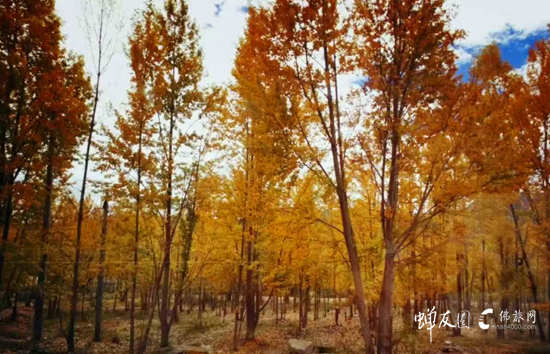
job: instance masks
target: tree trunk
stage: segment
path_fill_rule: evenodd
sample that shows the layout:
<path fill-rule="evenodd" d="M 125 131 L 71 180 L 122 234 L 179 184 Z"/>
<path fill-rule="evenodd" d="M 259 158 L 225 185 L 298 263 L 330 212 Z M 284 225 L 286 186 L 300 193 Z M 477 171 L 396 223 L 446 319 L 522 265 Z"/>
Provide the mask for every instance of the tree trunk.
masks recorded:
<path fill-rule="evenodd" d="M 173 164 L 173 134 L 175 122 L 174 119 L 174 112 L 171 112 L 169 133 L 168 138 L 169 149 L 168 150 L 168 176 L 166 198 L 165 240 L 165 255 L 163 265 L 164 272 L 163 277 L 161 306 L 160 313 L 161 335 L 160 348 L 165 348 L 169 346 L 169 335 L 171 324 L 168 318 L 169 296 L 170 264 L 170 257 L 172 236 L 172 186 Z"/>
<path fill-rule="evenodd" d="M 457 262 L 459 269 L 456 277 L 457 281 L 457 313 L 459 317 L 463 307 L 462 304 L 463 300 L 462 275 L 462 269 L 463 265 L 462 260 L 462 255 L 458 254 L 456 256 Z M 460 322 L 461 322 L 457 317 L 457 320 L 456 335 L 460 336 L 461 334 L 461 329 Z"/>
<path fill-rule="evenodd" d="M 303 327 L 304 319 L 303 321 L 304 314 L 305 308 L 304 310 L 303 297 L 303 275 L 300 275 L 300 279 L 299 298 L 299 318 L 298 329 L 300 332 Z"/>
<path fill-rule="evenodd" d="M 71 296 L 70 316 L 68 325 L 67 344 L 69 353 L 74 353 L 74 343 L 76 316 L 77 304 L 78 301 L 79 273 L 80 262 L 82 226 L 84 218 L 84 211 L 85 197 L 87 177 L 92 139 L 95 125 L 95 121 L 99 96 L 99 89 L 102 67 L 101 58 L 102 60 L 101 42 L 103 27 L 101 25 L 99 33 L 100 42 L 99 47 L 98 65 L 92 113 L 90 124 L 85 157 L 83 177 L 81 188 L 77 224 L 77 234 L 75 248 L 75 259 L 73 271 L 72 298 Z"/>
<path fill-rule="evenodd" d="M 135 302 L 137 282 L 138 250 L 139 252 L 139 219 L 140 215 L 141 183 L 141 177 L 142 171 L 141 164 L 142 142 L 142 134 L 143 126 L 141 122 L 138 141 L 138 161 L 137 172 L 138 176 L 136 186 L 137 190 L 136 197 L 136 211 L 134 235 L 134 255 L 133 264 L 134 268 L 132 272 L 132 287 L 130 315 L 130 332 L 129 353 L 133 354 L 136 346 L 134 345 L 135 339 Z M 146 311 L 147 307 L 146 305 L 144 308 L 142 300 L 142 310 Z"/>
<path fill-rule="evenodd" d="M 116 307 L 118 296 L 118 278 L 115 284 L 114 295 L 114 300 L 112 312 L 114 313 L 116 311 Z"/>
<path fill-rule="evenodd" d="M 147 325 L 139 343 L 137 354 L 144 354 L 146 350 L 148 342 L 149 335 L 152 324 L 153 319 L 155 312 L 156 305 L 158 298 L 159 287 L 160 283 L 160 279 L 162 278 L 162 274 L 163 268 L 161 268 L 161 273 L 155 281 L 154 287 L 152 291 L 152 299 L 151 312 L 148 319 Z"/>
<path fill-rule="evenodd" d="M 240 255 L 240 260 L 238 270 L 238 279 L 236 292 L 234 297 L 235 301 L 235 318 L 233 340 L 233 349 L 235 352 L 238 348 L 239 332 L 239 323 L 242 322 L 242 307 L 240 299 L 241 297 L 242 279 L 243 267 L 244 253 L 245 239 L 246 221 L 246 217 L 242 222 L 241 244 Z"/>
<path fill-rule="evenodd" d="M 10 120 L 11 111 L 9 103 L 2 107 L 4 110 L 3 115 L 0 119 L 0 194 L 4 195 L 7 179 L 7 159 L 6 148 L 8 124 Z M 4 260 L 4 243 L 7 241 L 3 239 L 2 245 L 0 248 L 0 290 L 2 287 Z M 6 93 L 6 102 L 10 102 L 11 93 L 13 90 L 14 83 L 13 76 L 9 78 Z M 4 211 L 5 205 L 0 204 L 0 227 L 4 225 Z"/>
<path fill-rule="evenodd" d="M 4 210 L 0 209 L 0 212 L 3 212 L 2 215 L 3 230 L 2 235 L 2 241 L 0 245 L 0 288 L 1 290 L 5 263 L 5 249 L 9 236 L 10 229 L 11 225 L 12 210 L 13 190 L 12 192 L 13 186 L 13 174 L 7 176 L 9 181 L 7 188 L 8 188 L 5 203 Z"/>
<path fill-rule="evenodd" d="M 246 272 L 246 323 L 247 327 L 246 336 L 246 340 L 252 340 L 255 338 L 256 320 L 256 316 L 255 297 L 253 283 L 253 269 L 252 271 L 251 266 L 253 259 L 253 243 L 250 239 L 247 243 L 247 260 L 248 268 Z M 253 237 L 253 231 L 251 227 L 249 227 L 249 237 Z"/>
<path fill-rule="evenodd" d="M 53 168 L 54 146 L 54 138 L 52 132 L 50 134 L 48 145 L 48 164 L 46 172 L 45 187 L 45 195 L 43 211 L 43 219 L 41 243 L 42 251 L 39 274 L 38 275 L 38 290 L 36 294 L 33 327 L 33 341 L 40 342 L 42 338 L 43 328 L 43 313 L 45 294 L 45 285 L 47 277 L 47 253 L 45 248 L 51 225 L 52 187 L 53 189 Z"/>
<path fill-rule="evenodd" d="M 485 240 L 483 240 L 482 243 L 482 250 L 483 254 L 482 263 L 482 278 L 481 276 L 482 283 L 481 304 L 481 309 L 485 309 L 485 294 L 486 290 L 485 285 L 486 281 L 485 262 Z M 484 315 L 484 323 L 487 323 L 487 315 Z"/>
<path fill-rule="evenodd" d="M 99 342 L 101 341 L 101 327 L 103 304 L 104 283 L 105 273 L 104 265 L 105 261 L 106 251 L 105 249 L 106 245 L 107 230 L 108 212 L 108 202 L 106 199 L 103 204 L 103 219 L 101 244 L 100 259 L 100 272 L 98 276 L 97 283 L 96 295 L 95 318 L 95 324 L 94 341 Z"/>
<path fill-rule="evenodd" d="M 309 277 L 310 276 L 306 275 L 305 280 L 306 280 L 305 295 L 305 303 L 303 315 L 302 329 L 303 329 L 307 328 L 308 322 L 308 314 L 310 310 L 310 288 Z"/>
<path fill-rule="evenodd" d="M 392 353 L 392 310 L 394 285 L 395 271 L 395 261 L 393 253 L 386 253 L 384 266 L 384 270 L 382 288 L 379 306 L 379 313 L 378 322 L 379 326 L 378 339 L 378 353 Z"/>

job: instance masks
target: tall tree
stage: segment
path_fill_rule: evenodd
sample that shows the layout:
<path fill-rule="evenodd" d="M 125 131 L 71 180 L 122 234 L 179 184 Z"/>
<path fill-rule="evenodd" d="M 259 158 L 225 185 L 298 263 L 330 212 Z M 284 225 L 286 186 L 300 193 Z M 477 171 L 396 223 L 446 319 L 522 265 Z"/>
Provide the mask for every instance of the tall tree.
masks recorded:
<path fill-rule="evenodd" d="M 93 135 L 95 128 L 100 91 L 101 76 L 104 72 L 114 52 L 116 44 L 113 36 L 117 33 L 110 33 L 113 29 L 113 22 L 118 21 L 117 14 L 117 0 L 98 0 L 95 3 L 90 0 L 87 5 L 85 16 L 90 43 L 94 44 L 97 51 L 94 55 L 95 72 L 94 93 L 92 108 L 87 135 L 86 148 L 84 158 L 83 174 L 80 192 L 79 207 L 76 236 L 71 303 L 67 335 L 67 344 L 69 353 L 73 353 L 75 349 L 74 342 L 76 318 L 79 284 L 79 270 L 81 259 L 81 250 L 82 228 L 84 217 L 84 209 L 88 171 Z"/>
<path fill-rule="evenodd" d="M 417 202 L 413 202 L 414 217 L 400 225 L 399 214 L 400 209 L 410 210 L 401 206 L 400 190 L 406 183 L 402 171 L 406 169 L 421 143 L 413 137 L 423 123 L 422 117 L 430 111 L 430 107 L 443 107 L 448 104 L 449 89 L 455 85 L 455 55 L 451 46 L 463 36 L 463 32 L 449 30 L 450 15 L 443 7 L 443 0 L 418 0 L 402 1 L 385 0 L 381 1 L 355 1 L 352 17 L 353 40 L 352 55 L 357 69 L 367 78 L 365 86 L 374 97 L 375 114 L 371 125 L 376 136 L 373 140 L 362 144 L 373 171 L 372 175 L 376 178 L 380 202 L 380 214 L 385 250 L 384 273 L 379 306 L 378 353 L 392 353 L 392 314 L 396 256 L 410 241 L 419 224 L 429 221 L 434 210 L 440 209 L 439 203 L 429 208 L 428 199 L 442 173 L 447 170 L 453 152 L 442 160 L 432 158 L 428 165 L 419 167 L 426 168 Z M 444 130 L 432 129 L 426 133 L 434 136 L 444 136 Z M 457 114 L 452 109 L 442 114 Z M 376 156 L 371 152 L 376 149 Z M 407 148 L 408 143 L 413 150 Z"/>
<path fill-rule="evenodd" d="M 237 329 L 238 317 L 246 312 L 246 340 L 255 339 L 255 333 L 261 313 L 267 304 L 263 303 L 262 290 L 262 274 L 268 271 L 258 264 L 261 254 L 258 244 L 270 235 L 268 226 L 272 209 L 283 184 L 290 181 L 297 167 L 295 156 L 291 153 L 289 141 L 286 137 L 293 123 L 289 118 L 289 112 L 285 104 L 285 92 L 281 89 L 282 85 L 271 76 L 262 71 L 262 58 L 258 57 L 250 27 L 239 46 L 233 73 L 236 82 L 232 87 L 233 99 L 229 104 L 228 114 L 223 117 L 219 129 L 225 139 L 231 136 L 232 144 L 227 149 L 240 158 L 235 161 L 234 177 L 239 183 L 238 193 L 241 205 L 238 213 L 242 231 L 241 236 L 241 252 L 242 256 L 237 283 L 238 290 L 236 296 L 240 299 L 244 273 L 244 301 L 246 309 L 237 309 L 234 336 L 234 346 L 236 346 L 238 336 Z"/>
<path fill-rule="evenodd" d="M 15 203 L 14 197 L 28 194 L 31 177 L 36 175 L 38 158 L 43 146 L 41 133 L 48 119 L 29 119 L 37 118 L 42 108 L 38 105 L 43 104 L 44 100 L 37 101 L 36 98 L 47 94 L 44 84 L 51 79 L 52 72 L 63 57 L 61 46 L 60 22 L 54 11 L 53 1 L 7 1 L 0 5 L 1 26 L 0 31 L 0 75 L 3 83 L 0 89 L 0 224 L 2 230 L 2 242 L 0 246 L 0 288 L 3 280 L 6 249 L 9 245 L 9 240 Z"/>
<path fill-rule="evenodd" d="M 91 88 L 88 80 L 84 73 L 84 65 L 81 59 L 67 57 L 56 63 L 52 63 L 53 70 L 49 75 L 49 80 L 42 82 L 47 93 L 41 96 L 44 110 L 41 114 L 46 121 L 43 131 L 44 140 L 46 144 L 44 155 L 46 170 L 44 178 L 44 188 L 43 219 L 41 235 L 41 252 L 40 269 L 38 275 L 38 290 L 35 302 L 35 310 L 33 326 L 33 340 L 39 343 L 42 337 L 43 321 L 43 311 L 47 273 L 48 252 L 47 246 L 51 225 L 51 220 L 53 197 L 54 179 L 63 175 L 74 159 L 79 140 L 85 132 L 85 119 L 88 112 L 87 101 L 91 94 Z"/>
<path fill-rule="evenodd" d="M 533 213 L 533 219 L 539 230 L 545 237 L 545 241 L 547 256 L 547 261 L 550 261 L 550 106 L 549 102 L 550 92 L 550 40 L 545 39 L 537 42 L 530 50 L 528 60 L 527 81 L 530 88 L 530 95 L 528 103 L 528 114 L 518 118 L 517 121 L 519 128 L 526 131 L 521 140 L 529 146 L 529 159 L 533 178 L 530 184 L 526 186 L 526 190 L 530 196 L 530 207 Z M 550 267 L 547 267 L 547 291 L 546 298 L 550 303 Z M 549 323 L 546 338 L 550 339 L 550 325 Z M 548 321 L 550 321 L 550 309 L 547 313 Z"/>
<path fill-rule="evenodd" d="M 183 125 L 191 120 L 200 108 L 201 114 L 205 113 L 203 92 L 199 88 L 199 83 L 203 76 L 202 55 L 198 41 L 198 28 L 190 18 L 188 6 L 184 0 L 167 0 L 164 4 L 164 12 L 151 8 L 154 13 L 154 20 L 160 31 L 150 42 L 161 50 L 156 58 L 152 99 L 154 110 L 163 118 L 159 120 L 157 127 L 158 134 L 156 158 L 161 162 L 157 177 L 162 204 L 159 209 L 163 210 L 162 216 L 164 225 L 164 251 L 162 263 L 162 280 L 159 317 L 161 325 L 161 347 L 168 347 L 170 329 L 176 318 L 170 315 L 169 307 L 171 253 L 174 236 L 188 198 L 193 175 L 180 159 L 183 154 L 193 152 L 192 142 L 196 136 Z"/>
<path fill-rule="evenodd" d="M 291 108 L 291 116 L 301 141 L 300 143 L 294 141 L 294 152 L 300 159 L 302 163 L 326 181 L 337 197 L 342 225 L 341 233 L 344 237 L 353 281 L 363 340 L 368 353 L 372 352 L 372 344 L 369 321 L 367 315 L 366 301 L 350 210 L 349 191 L 349 177 L 346 173 L 346 155 L 347 143 L 340 110 L 338 89 L 339 57 L 342 53 L 342 33 L 336 0 L 329 0 L 300 2 L 289 0 L 278 0 L 270 9 L 249 9 L 249 28 L 256 50 L 255 55 L 262 57 L 264 71 L 270 73 L 285 83 L 283 88 L 287 98 L 287 103 Z"/>
<path fill-rule="evenodd" d="M 46 245 L 51 222 L 52 191 L 55 177 L 62 175 L 70 165 L 79 137 L 83 132 L 82 120 L 87 111 L 86 102 L 89 92 L 89 84 L 84 74 L 82 61 L 71 57 L 61 47 L 60 21 L 55 12 L 54 3 L 50 1 L 8 1 L 0 4 L 0 14 L 2 25 L 0 29 L 0 76 L 2 80 L 0 104 L 0 225 L 2 229 L 2 242 L 0 246 L 0 288 L 3 280 L 6 249 L 9 245 L 13 213 L 22 201 L 28 205 L 27 197 L 43 198 L 42 210 L 41 253 L 38 274 L 38 289 L 33 326 L 33 339 L 37 345 L 42 337 L 43 319 L 43 310 L 47 269 L 47 252 Z M 36 178 L 44 181 L 44 187 L 38 195 L 31 194 L 30 183 Z M 5 295 L 9 295 L 11 290 L 6 289 Z M 47 166 L 44 174 L 42 166 Z"/>
<path fill-rule="evenodd" d="M 142 186 L 145 180 L 154 170 L 155 165 L 149 156 L 154 132 L 152 122 L 154 107 L 151 97 L 155 70 L 155 64 L 159 59 L 160 52 L 158 40 L 160 29 L 156 20 L 155 13 L 150 4 L 136 20 L 133 26 L 133 32 L 129 39 L 128 55 L 132 71 L 132 88 L 128 95 L 129 105 L 126 114 L 117 113 L 117 119 L 115 125 L 116 134 L 106 129 L 108 139 L 106 149 L 103 149 L 102 159 L 99 168 L 115 180 L 112 190 L 113 196 L 118 200 L 123 200 L 129 197 L 133 198 L 135 215 L 134 220 L 133 264 L 130 306 L 130 354 L 135 351 L 135 309 L 138 267 L 141 212 L 143 195 Z"/>

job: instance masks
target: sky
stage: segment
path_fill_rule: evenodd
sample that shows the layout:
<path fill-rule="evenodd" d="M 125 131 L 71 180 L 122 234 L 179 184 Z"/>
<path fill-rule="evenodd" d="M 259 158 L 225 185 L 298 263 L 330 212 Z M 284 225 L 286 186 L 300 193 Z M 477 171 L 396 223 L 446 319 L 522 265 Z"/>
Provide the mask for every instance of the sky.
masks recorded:
<path fill-rule="evenodd" d="M 550 21 L 550 0 L 447 0 L 446 6 L 456 14 L 450 27 L 466 30 L 467 37 L 456 46 L 458 58 L 459 73 L 467 77 L 468 70 L 475 56 L 485 45 L 495 42 L 499 45 L 504 59 L 520 72 L 524 72 L 529 47 L 538 40 L 549 37 L 547 25 Z M 244 31 L 248 6 L 267 0 L 188 0 L 191 17 L 195 20 L 200 30 L 206 76 L 205 83 L 221 85 L 230 81 L 234 56 L 238 42 Z M 127 36 L 130 32 L 133 17 L 136 12 L 144 7 L 145 0 L 119 0 L 121 20 L 115 23 L 121 27 L 113 56 L 103 76 L 98 121 L 111 127 L 113 123 L 112 107 L 119 109 L 123 107 L 130 84 L 130 69 L 124 51 Z M 65 47 L 71 51 L 84 56 L 89 74 L 94 74 L 91 48 L 82 26 L 83 20 L 86 14 L 81 0 L 56 0 L 56 10 L 62 21 L 62 30 Z M 78 182 L 74 188 L 75 193 L 79 191 L 81 182 L 82 166 L 77 164 L 73 169 L 74 173 L 73 181 Z M 100 175 L 94 172 L 92 165 L 91 178 L 100 179 Z M 164 0 L 152 0 L 160 8 Z M 348 81 L 357 83 L 362 81 L 357 79 Z"/>

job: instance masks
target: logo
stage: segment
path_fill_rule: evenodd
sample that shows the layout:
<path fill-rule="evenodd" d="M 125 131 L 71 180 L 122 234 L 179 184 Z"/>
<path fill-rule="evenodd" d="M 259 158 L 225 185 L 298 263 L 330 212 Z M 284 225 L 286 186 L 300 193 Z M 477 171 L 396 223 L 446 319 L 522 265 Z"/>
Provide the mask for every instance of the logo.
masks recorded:
<path fill-rule="evenodd" d="M 491 324 L 485 324 L 484 321 L 484 316 L 488 314 L 492 314 L 493 313 L 493 309 L 491 308 L 484 310 L 481 314 L 479 321 L 479 325 L 481 329 L 489 329 L 490 325 Z"/>
<path fill-rule="evenodd" d="M 514 313 L 509 313 L 507 309 L 502 310 L 498 318 L 494 318 L 494 310 L 490 308 L 484 310 L 481 314 L 479 320 L 479 327 L 485 330 L 489 329 L 491 325 L 484 322 L 484 317 L 490 314 L 491 321 L 496 320 L 496 329 L 520 329 L 524 330 L 531 329 L 536 329 L 535 325 L 537 314 L 535 310 L 531 310 L 526 313 L 526 320 L 524 314 L 521 310 L 515 310 Z M 458 328 L 466 328 L 470 329 L 471 320 L 469 310 L 463 310 L 457 314 L 455 325 L 451 319 L 451 311 L 448 310 L 444 313 L 438 315 L 442 317 L 439 323 L 439 328 L 443 327 Z M 426 312 L 420 312 L 414 315 L 414 320 L 418 325 L 419 329 L 425 328 L 430 331 L 430 343 L 432 340 L 432 329 L 437 326 L 437 313 L 434 305 L 431 310 L 427 309 Z M 521 324 L 527 321 L 527 324 Z"/>

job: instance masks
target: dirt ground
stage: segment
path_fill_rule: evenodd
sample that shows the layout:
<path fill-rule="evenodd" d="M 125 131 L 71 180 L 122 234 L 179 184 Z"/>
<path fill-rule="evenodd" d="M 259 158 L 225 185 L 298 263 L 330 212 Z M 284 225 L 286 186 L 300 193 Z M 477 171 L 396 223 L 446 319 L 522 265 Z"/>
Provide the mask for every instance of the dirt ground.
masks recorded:
<path fill-rule="evenodd" d="M 312 341 L 317 347 L 324 347 L 335 353 L 361 353 L 361 341 L 357 316 L 336 326 L 331 312 L 314 322 L 310 317 L 307 330 L 297 333 L 297 315 L 291 312 L 287 315 L 287 319 L 275 324 L 275 318 L 270 310 L 266 309 L 266 314 L 260 319 L 256 340 L 242 344 L 238 353 L 267 353 L 274 350 L 286 352 L 289 339 L 296 338 Z M 395 352 L 427 354 L 441 352 L 444 341 L 450 341 L 465 353 L 479 354 L 484 353 L 506 354 L 511 353 L 550 353 L 550 346 L 542 345 L 533 339 L 528 339 L 528 334 L 510 330 L 505 341 L 497 341 L 494 333 L 484 333 L 478 329 L 464 329 L 462 337 L 453 337 L 450 331 L 434 328 L 430 344 L 429 333 L 426 329 L 405 332 L 397 323 L 394 338 L 396 343 Z M 182 313 L 178 322 L 171 329 L 170 340 L 173 346 L 183 345 L 206 346 L 211 347 L 213 353 L 231 353 L 233 329 L 233 318 L 229 313 L 225 321 L 212 311 L 207 311 L 200 326 L 196 311 L 189 314 Z M 94 327 L 93 313 L 90 309 L 83 318 L 78 318 L 76 334 L 76 343 L 77 353 L 128 353 L 129 313 L 123 310 L 113 311 L 109 310 L 104 313 L 102 342 L 96 343 L 92 341 Z M 28 353 L 32 327 L 33 308 L 20 306 L 17 322 L 11 321 L 11 310 L 3 312 L 0 321 L 0 353 Z M 43 350 L 48 353 L 66 353 L 66 342 L 62 332 L 59 318 L 46 320 L 43 345 Z M 153 325 L 148 349 L 152 350 L 158 347 L 160 334 L 158 320 Z M 146 322 L 146 315 L 138 314 L 136 334 L 139 336 Z M 62 318 L 62 325 L 66 326 L 67 316 Z"/>

